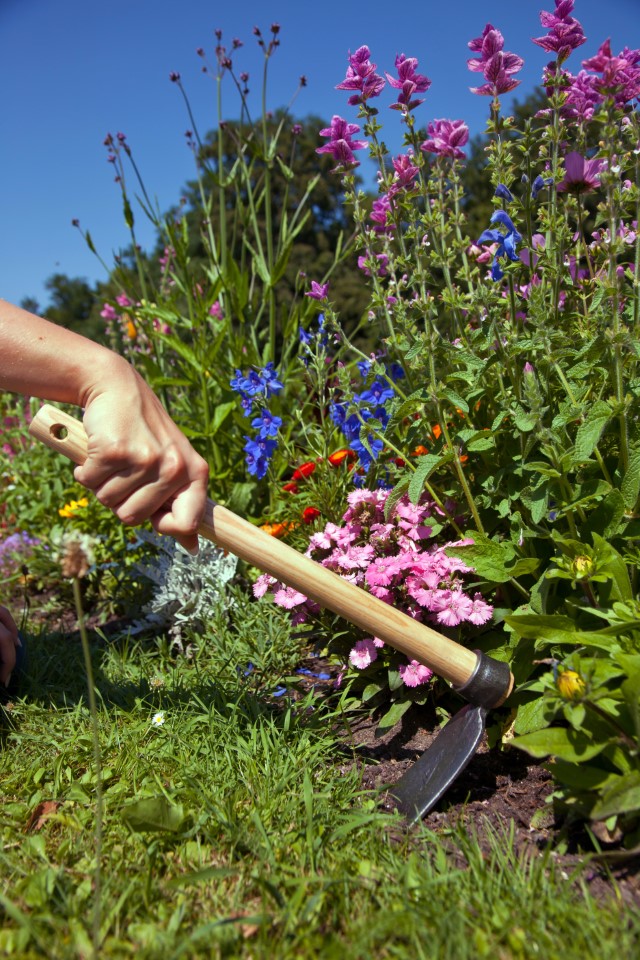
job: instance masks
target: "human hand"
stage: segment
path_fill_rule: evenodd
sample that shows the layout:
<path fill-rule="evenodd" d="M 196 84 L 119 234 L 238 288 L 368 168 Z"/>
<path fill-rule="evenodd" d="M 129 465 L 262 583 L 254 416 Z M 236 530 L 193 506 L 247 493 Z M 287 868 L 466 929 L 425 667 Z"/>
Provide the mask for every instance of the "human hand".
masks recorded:
<path fill-rule="evenodd" d="M 112 368 L 88 393 L 84 400 L 84 424 L 88 440 L 88 457 L 83 465 L 75 468 L 74 475 L 78 481 L 89 489 L 127 525 L 137 525 L 149 519 L 158 533 L 172 536 L 189 552 L 196 553 L 198 544 L 197 529 L 204 511 L 207 491 L 208 469 L 206 462 L 193 448 L 169 416 L 154 393 L 129 364 L 114 355 Z"/>
<path fill-rule="evenodd" d="M 0 683 L 8 686 L 13 671 L 16 663 L 16 649 L 20 644 L 17 627 L 11 615 L 5 606 L 0 605 Z"/>

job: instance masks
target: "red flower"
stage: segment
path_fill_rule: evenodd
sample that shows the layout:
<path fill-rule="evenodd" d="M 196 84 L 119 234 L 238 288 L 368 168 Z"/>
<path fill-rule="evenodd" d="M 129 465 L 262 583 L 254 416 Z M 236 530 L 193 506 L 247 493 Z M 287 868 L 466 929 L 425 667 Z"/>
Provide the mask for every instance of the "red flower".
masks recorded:
<path fill-rule="evenodd" d="M 303 510 L 302 517 L 303 522 L 309 524 L 313 522 L 320 514 L 320 510 L 315 507 L 308 507 Z"/>
<path fill-rule="evenodd" d="M 292 474 L 292 480 L 297 480 L 306 478 L 312 474 L 316 468 L 316 461 L 307 461 L 299 466 Z"/>
<path fill-rule="evenodd" d="M 297 494 L 299 490 L 298 486 L 295 482 L 291 481 L 283 485 L 282 489 L 286 492 L 289 492 L 293 494 Z"/>
<path fill-rule="evenodd" d="M 355 457 L 355 453 L 350 449 L 340 449 L 329 455 L 327 459 L 332 466 L 338 466 L 346 459 L 353 460 Z"/>

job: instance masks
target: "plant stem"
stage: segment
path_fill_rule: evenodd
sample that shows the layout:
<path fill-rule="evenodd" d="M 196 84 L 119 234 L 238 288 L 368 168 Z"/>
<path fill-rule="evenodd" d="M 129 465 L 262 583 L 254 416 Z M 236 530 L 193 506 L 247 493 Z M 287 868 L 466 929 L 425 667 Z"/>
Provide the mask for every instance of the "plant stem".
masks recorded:
<path fill-rule="evenodd" d="M 87 679 L 89 709 L 91 717 L 94 763 L 96 777 L 96 803 L 94 839 L 96 860 L 94 880 L 94 905 L 92 935 L 93 956 L 97 960 L 100 956 L 101 904 L 101 866 L 103 819 L 102 773 L 96 698 L 90 648 L 84 619 L 79 578 L 72 577 L 72 586 Z"/>

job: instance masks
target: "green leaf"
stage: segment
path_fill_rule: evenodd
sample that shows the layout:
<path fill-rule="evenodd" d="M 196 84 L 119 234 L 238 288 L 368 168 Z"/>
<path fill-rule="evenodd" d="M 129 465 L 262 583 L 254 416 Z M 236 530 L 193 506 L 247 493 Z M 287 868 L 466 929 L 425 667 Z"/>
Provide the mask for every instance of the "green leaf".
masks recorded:
<path fill-rule="evenodd" d="M 392 513 L 393 509 L 398 502 L 407 492 L 409 486 L 410 478 L 406 476 L 399 481 L 391 491 L 384 505 L 385 519 L 388 521 Z"/>
<path fill-rule="evenodd" d="M 398 723 L 402 717 L 412 705 L 412 700 L 408 700 L 396 701 L 382 718 L 379 723 L 375 731 L 375 736 L 379 737 L 384 735 Z"/>
<path fill-rule="evenodd" d="M 367 702 L 376 696 L 385 688 L 385 684 L 372 682 L 367 685 L 364 689 L 361 696 L 363 702 Z"/>
<path fill-rule="evenodd" d="M 615 588 L 611 590 L 610 601 L 625 601 L 633 599 L 633 592 L 626 564 L 620 553 L 595 531 L 592 535 L 598 558 L 598 567 L 601 568 L 604 564 L 607 572 L 611 574 Z"/>
<path fill-rule="evenodd" d="M 516 554 L 515 548 L 510 542 L 496 542 L 483 535 L 473 533 L 473 544 L 448 546 L 445 552 L 449 556 L 456 556 L 474 568 L 475 572 L 483 578 L 499 583 L 508 581 L 513 576 L 512 569 Z"/>
<path fill-rule="evenodd" d="M 408 492 L 409 497 L 412 503 L 417 504 L 424 489 L 424 485 L 436 468 L 452 459 L 452 455 L 449 451 L 441 455 L 427 454 L 418 458 L 416 469 L 409 483 Z"/>
<path fill-rule="evenodd" d="M 510 744 L 523 750 L 535 758 L 541 759 L 550 756 L 557 757 L 566 761 L 576 763 L 588 760 L 599 754 L 607 745 L 606 741 L 594 742 L 586 733 L 569 728 L 550 727 L 546 729 L 533 732 L 513 739 Z"/>
<path fill-rule="evenodd" d="M 622 481 L 620 489 L 625 507 L 629 510 L 633 509 L 640 493 L 640 450 L 637 450 L 630 456 L 628 468 Z"/>
<path fill-rule="evenodd" d="M 586 530 L 591 532 L 594 537 L 597 530 L 608 537 L 614 536 L 621 531 L 622 525 L 626 524 L 624 499 L 619 490 L 613 489 L 598 505 L 589 515 Z"/>
<path fill-rule="evenodd" d="M 600 799 L 594 806 L 591 812 L 591 819 L 602 820 L 615 815 L 626 814 L 640 810 L 640 771 L 637 770 L 618 778 L 614 784 L 605 791 Z"/>
<path fill-rule="evenodd" d="M 465 413 L 469 413 L 469 408 L 467 402 L 458 394 L 449 388 L 442 386 L 439 391 L 439 396 L 449 401 L 456 409 L 460 409 Z"/>
<path fill-rule="evenodd" d="M 214 436 L 220 428 L 228 416 L 237 408 L 237 404 L 233 401 L 218 404 L 215 408 L 213 419 L 210 425 L 209 432 L 209 436 Z"/>
<path fill-rule="evenodd" d="M 537 647 L 554 644 L 577 646 L 583 645 L 587 647 L 604 650 L 610 653 L 617 645 L 607 630 L 590 632 L 577 630 L 574 620 L 560 615 L 514 614 L 505 617 L 505 623 L 514 629 L 519 636 L 534 639 Z"/>
<path fill-rule="evenodd" d="M 575 790 L 586 791 L 597 790 L 612 777 L 611 771 L 587 764 L 578 764 L 556 759 L 553 765 L 553 776 L 557 781 Z"/>
<path fill-rule="evenodd" d="M 539 418 L 537 414 L 524 411 L 522 407 L 518 406 L 512 411 L 515 427 L 522 432 L 529 432 L 534 429 L 538 422 Z"/>
<path fill-rule="evenodd" d="M 573 462 L 577 464 L 587 461 L 596 447 L 605 428 L 610 418 L 610 412 L 605 416 L 600 416 L 589 419 L 581 424 L 577 431 L 573 455 Z"/>
<path fill-rule="evenodd" d="M 521 705 L 518 709 L 517 716 L 514 725 L 514 732 L 518 735 L 529 734 L 541 729 L 547 725 L 547 721 L 544 714 L 545 703 L 543 697 L 539 697 L 527 703 Z"/>
<path fill-rule="evenodd" d="M 274 288 L 284 274 L 288 265 L 289 260 L 293 244 L 293 240 L 289 240 L 284 246 L 282 251 L 275 264 L 270 279 L 270 285 Z"/>
<path fill-rule="evenodd" d="M 156 831 L 176 833 L 181 829 L 185 821 L 185 816 L 182 804 L 176 804 L 167 799 L 164 794 L 135 801 L 126 805 L 121 812 L 122 818 L 127 825 L 136 832 L 149 831 Z"/>

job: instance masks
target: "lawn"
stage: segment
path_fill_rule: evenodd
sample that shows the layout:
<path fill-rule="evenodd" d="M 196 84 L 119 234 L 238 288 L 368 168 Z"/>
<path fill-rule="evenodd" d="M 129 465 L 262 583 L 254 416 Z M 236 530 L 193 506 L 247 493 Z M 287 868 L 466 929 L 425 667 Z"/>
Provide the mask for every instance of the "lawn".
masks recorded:
<path fill-rule="evenodd" d="M 99 923 L 100 956 L 154 958 L 221 957 L 447 957 L 632 957 L 640 941 L 640 912 L 612 881 L 595 895 L 588 889 L 595 865 L 555 855 L 551 846 L 519 850 L 512 824 L 446 823 L 437 831 L 424 824 L 410 827 L 361 784 L 364 766 L 350 729 L 358 714 L 343 714 L 345 703 L 326 681 L 315 690 L 299 666 L 316 671 L 279 608 L 258 609 L 234 590 L 231 616 L 221 603 L 192 657 L 172 655 L 166 637 L 133 640 L 125 633 L 90 633 L 97 694 L 103 801 L 99 888 L 96 884 L 96 773 L 79 634 L 54 632 L 46 627 L 28 636 L 29 670 L 20 695 L 5 706 L 2 768 L 2 859 L 4 919 L 0 947 L 8 957 L 91 957 L 94 922 Z"/>

